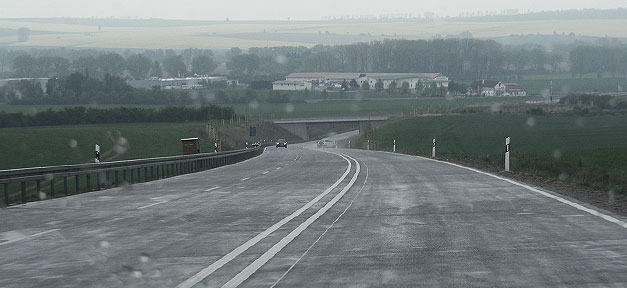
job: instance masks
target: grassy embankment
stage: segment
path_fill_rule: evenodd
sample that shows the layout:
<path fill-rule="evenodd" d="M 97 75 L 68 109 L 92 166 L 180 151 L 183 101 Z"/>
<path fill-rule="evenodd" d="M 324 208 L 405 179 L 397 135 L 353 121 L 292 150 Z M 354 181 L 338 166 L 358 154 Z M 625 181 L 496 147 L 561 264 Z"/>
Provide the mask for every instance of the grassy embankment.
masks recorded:
<path fill-rule="evenodd" d="M 557 115 L 541 116 L 498 114 L 469 114 L 432 117 L 417 117 L 400 120 L 377 129 L 369 136 L 376 141 L 379 150 L 392 150 L 392 140 L 397 139 L 397 151 L 408 154 L 430 156 L 433 137 L 437 139 L 437 157 L 455 161 L 470 162 L 480 166 L 487 166 L 503 170 L 504 147 L 505 137 L 511 137 L 511 171 L 523 172 L 609 191 L 627 193 L 627 116 L 590 116 L 586 117 Z M 367 140 L 365 135 L 361 140 Z"/>
<path fill-rule="evenodd" d="M 205 123 L 143 123 L 141 124 L 113 124 L 8 128 L 0 129 L 0 169 L 8 169 L 28 167 L 36 167 L 69 164 L 79 164 L 93 161 L 94 145 L 98 143 L 101 147 L 101 160 L 107 161 L 181 155 L 180 138 L 201 137 L 201 153 L 213 152 L 213 140 L 207 137 Z M 243 147 L 248 135 L 248 125 L 257 125 L 257 137 L 249 141 L 282 137 L 290 139 L 295 139 L 292 135 L 285 131 L 269 124 L 218 125 L 222 134 L 223 144 L 223 150 L 238 149 Z"/>

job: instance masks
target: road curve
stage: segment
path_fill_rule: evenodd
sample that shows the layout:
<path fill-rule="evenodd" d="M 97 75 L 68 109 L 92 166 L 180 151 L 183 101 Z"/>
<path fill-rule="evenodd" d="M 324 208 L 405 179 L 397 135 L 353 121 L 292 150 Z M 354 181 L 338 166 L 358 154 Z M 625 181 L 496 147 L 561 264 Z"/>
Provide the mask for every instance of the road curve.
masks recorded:
<path fill-rule="evenodd" d="M 545 191 L 519 185 L 476 171 L 427 159 L 397 154 L 345 149 L 316 149 L 315 144 L 307 143 L 278 149 L 271 147 L 261 156 L 238 164 L 157 181 L 17 206 L 0 210 L 0 287 L 194 287 L 409 286 L 529 286 L 627 286 L 627 228 L 624 218 Z"/>

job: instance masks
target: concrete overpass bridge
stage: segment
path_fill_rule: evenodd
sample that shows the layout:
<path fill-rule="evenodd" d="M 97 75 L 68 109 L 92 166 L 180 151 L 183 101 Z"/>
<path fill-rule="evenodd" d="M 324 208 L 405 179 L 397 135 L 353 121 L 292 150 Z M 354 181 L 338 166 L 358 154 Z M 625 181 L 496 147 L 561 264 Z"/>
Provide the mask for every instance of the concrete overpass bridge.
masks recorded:
<path fill-rule="evenodd" d="M 347 130 L 351 128 L 359 129 L 360 134 L 368 130 L 369 127 L 374 128 L 381 125 L 392 116 L 360 116 L 358 117 L 336 117 L 314 118 L 290 119 L 284 119 L 274 120 L 273 122 L 279 126 L 300 137 L 305 140 L 308 140 L 316 131 L 341 130 Z"/>

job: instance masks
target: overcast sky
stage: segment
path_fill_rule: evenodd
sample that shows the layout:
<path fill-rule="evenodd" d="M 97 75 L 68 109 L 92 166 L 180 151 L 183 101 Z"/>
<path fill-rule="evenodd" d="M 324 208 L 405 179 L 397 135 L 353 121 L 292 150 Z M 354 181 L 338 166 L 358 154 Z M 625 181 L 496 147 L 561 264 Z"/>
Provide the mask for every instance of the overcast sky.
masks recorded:
<path fill-rule="evenodd" d="M 404 14 L 421 15 L 425 12 L 434 12 L 441 16 L 456 16 L 463 11 L 499 11 L 505 9 L 517 9 L 521 11 L 531 11 L 594 8 L 601 9 L 627 7 L 627 0 L 523 0 L 519 1 L 499 0 L 442 0 L 438 1 L 428 0 L 398 0 L 374 1 L 352 0 L 317 0 L 313 1 L 283 0 L 161 0 L 141 1 L 135 0 L 0 0 L 0 18 L 49 17 L 124 17 L 182 19 L 222 20 L 226 18 L 233 20 L 284 20 L 289 17 L 293 20 L 319 20 L 326 16 L 363 15 L 379 15 L 403 13 Z"/>

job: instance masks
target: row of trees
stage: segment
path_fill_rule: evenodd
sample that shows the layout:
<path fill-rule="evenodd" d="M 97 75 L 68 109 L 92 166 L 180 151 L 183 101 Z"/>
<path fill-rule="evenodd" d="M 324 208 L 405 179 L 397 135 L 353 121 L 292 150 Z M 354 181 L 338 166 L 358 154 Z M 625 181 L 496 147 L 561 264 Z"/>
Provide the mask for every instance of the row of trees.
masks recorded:
<path fill-rule="evenodd" d="M 149 76 L 153 77 L 176 76 L 186 76 L 195 74 L 204 75 L 209 74 L 215 70 L 217 63 L 213 60 L 211 51 L 203 50 L 198 50 L 199 52 L 188 57 L 184 54 L 172 54 L 160 60 L 153 60 L 145 54 L 133 54 L 125 58 L 117 53 L 109 52 L 81 57 L 72 60 L 59 56 L 33 56 L 29 54 L 21 53 L 12 59 L 12 76 L 21 78 L 62 77 L 75 72 L 80 72 L 102 79 L 106 74 L 121 77 L 129 77 L 133 79 L 144 79 Z"/>
<path fill-rule="evenodd" d="M 189 49 L 177 52 L 173 50 L 147 50 L 142 53 L 127 53 L 123 55 L 112 52 L 77 51 L 75 57 L 62 50 L 65 56 L 43 53 L 33 55 L 22 52 L 16 54 L 0 49 L 0 72 L 11 70 L 10 77 L 57 77 L 79 72 L 102 80 L 106 74 L 125 78 L 140 79 L 147 77 L 184 76 L 196 74 L 211 74 L 221 62 L 225 63 L 231 76 L 248 83 L 255 80 L 277 80 L 292 72 L 440 72 L 452 78 L 469 80 L 487 78 L 503 74 L 518 75 L 527 73 L 570 72 L 574 74 L 611 72 L 626 74 L 627 48 L 623 46 L 587 45 L 555 47 L 550 51 L 544 47 L 503 45 L 491 40 L 465 39 L 403 40 L 387 40 L 332 46 L 250 48 L 245 54 L 240 48 L 233 48 L 215 59 L 211 50 Z M 12 69 L 7 69 L 7 58 Z"/>
<path fill-rule="evenodd" d="M 24 80 L 0 88 L 0 102 L 5 102 L 9 104 L 35 104 L 39 105 L 80 104 L 149 104 L 170 105 L 207 104 L 212 102 L 212 98 L 206 90 L 201 92 L 178 90 L 147 90 L 135 89 L 127 84 L 123 79 L 108 74 L 101 80 L 78 73 L 74 73 L 66 77 L 50 79 L 47 84 L 45 91 L 39 82 Z"/>
<path fill-rule="evenodd" d="M 97 109 L 82 107 L 69 107 L 59 111 L 49 110 L 39 112 L 35 114 L 12 113 L 8 113 L 0 111 L 0 128 L 13 127 L 60 125 L 96 124 L 113 123 L 165 122 L 163 123 L 202 121 L 232 119 L 235 115 L 233 108 L 229 107 L 221 107 L 212 105 L 197 108 L 181 107 L 168 107 L 160 109 L 134 108 L 128 108 L 124 107 L 108 109 Z"/>

